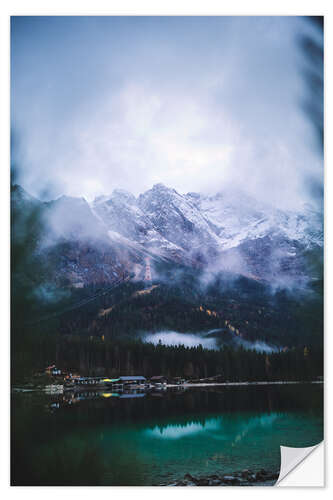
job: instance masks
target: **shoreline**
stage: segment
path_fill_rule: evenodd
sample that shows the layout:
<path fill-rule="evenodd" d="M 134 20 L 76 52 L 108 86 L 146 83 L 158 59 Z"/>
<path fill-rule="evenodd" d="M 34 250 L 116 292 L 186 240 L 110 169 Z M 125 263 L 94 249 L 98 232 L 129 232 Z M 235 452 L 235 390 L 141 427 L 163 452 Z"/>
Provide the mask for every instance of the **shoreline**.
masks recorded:
<path fill-rule="evenodd" d="M 195 388 L 220 387 L 256 386 L 279 385 L 313 384 L 324 384 L 324 380 L 314 380 L 310 381 L 264 381 L 232 382 L 210 383 L 196 383 L 174 384 L 165 384 L 164 389 L 173 388 L 182 388 L 186 389 Z M 44 386 L 33 386 L 29 385 L 25 386 L 13 386 L 11 389 L 12 392 L 44 392 L 48 394 L 63 392 L 63 384 L 52 383 Z M 111 390 L 112 387 L 97 388 L 89 387 L 90 386 L 82 388 L 86 391 L 100 391 Z M 142 389 L 143 392 L 148 392 L 152 389 L 146 391 Z M 156 389 L 160 391 L 160 388 Z"/>
<path fill-rule="evenodd" d="M 322 380 L 319 381 L 315 380 L 313 381 L 256 381 L 238 382 L 204 383 L 196 383 L 190 384 L 192 383 L 178 384 L 180 385 L 174 384 L 167 384 L 166 387 L 199 387 L 220 386 L 237 386 L 260 385 L 271 385 L 294 384 L 304 384 L 308 383 L 315 384 L 322 384 L 325 382 Z"/>
<path fill-rule="evenodd" d="M 247 469 L 241 471 L 219 475 L 220 474 L 214 474 L 197 477 L 189 473 L 186 473 L 183 478 L 167 483 L 162 483 L 158 486 L 274 486 L 279 476 L 279 472 L 274 472 L 261 469 L 255 472 Z"/>

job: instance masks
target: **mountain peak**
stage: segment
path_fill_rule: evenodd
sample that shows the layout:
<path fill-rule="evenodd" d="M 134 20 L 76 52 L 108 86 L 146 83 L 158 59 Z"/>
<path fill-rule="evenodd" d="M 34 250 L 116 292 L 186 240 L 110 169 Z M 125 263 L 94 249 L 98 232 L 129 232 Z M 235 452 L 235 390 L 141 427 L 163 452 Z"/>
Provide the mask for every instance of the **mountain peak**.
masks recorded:
<path fill-rule="evenodd" d="M 148 191 L 157 192 L 161 192 L 170 193 L 172 192 L 177 193 L 177 191 L 175 189 L 168 187 L 162 183 L 156 183 L 158 184 L 154 184 L 151 190 Z"/>
<path fill-rule="evenodd" d="M 11 186 L 11 194 L 12 200 L 17 202 L 20 201 L 36 203 L 39 203 L 39 200 L 31 195 L 23 188 L 19 184 L 15 184 Z"/>
<path fill-rule="evenodd" d="M 68 204 L 83 205 L 89 205 L 84 197 L 74 197 L 66 195 L 63 195 L 61 196 L 55 200 L 48 203 L 57 203 Z"/>
<path fill-rule="evenodd" d="M 112 193 L 112 198 L 115 199 L 119 199 L 132 204 L 136 202 L 136 199 L 134 195 L 128 191 L 123 189 L 121 189 L 117 188 L 119 189 L 114 189 Z"/>

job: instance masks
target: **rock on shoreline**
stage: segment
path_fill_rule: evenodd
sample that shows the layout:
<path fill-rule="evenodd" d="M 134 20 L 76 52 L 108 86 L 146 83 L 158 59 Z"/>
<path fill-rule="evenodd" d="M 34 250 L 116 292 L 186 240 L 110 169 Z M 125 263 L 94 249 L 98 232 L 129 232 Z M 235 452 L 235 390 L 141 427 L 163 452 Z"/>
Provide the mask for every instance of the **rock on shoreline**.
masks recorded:
<path fill-rule="evenodd" d="M 256 472 L 246 469 L 242 471 L 230 474 L 220 475 L 215 474 L 201 477 L 196 477 L 188 473 L 184 477 L 183 479 L 163 485 L 170 486 L 259 486 L 257 485 L 269 486 L 274 485 L 279 475 L 277 472 L 273 472 L 262 469 Z"/>

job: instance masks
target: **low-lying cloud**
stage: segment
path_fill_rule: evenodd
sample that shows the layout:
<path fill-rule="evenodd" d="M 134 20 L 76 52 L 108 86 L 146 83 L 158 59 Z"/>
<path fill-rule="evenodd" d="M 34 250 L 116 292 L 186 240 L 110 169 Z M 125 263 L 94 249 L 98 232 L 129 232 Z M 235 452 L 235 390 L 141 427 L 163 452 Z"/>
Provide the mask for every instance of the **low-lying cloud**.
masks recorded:
<path fill-rule="evenodd" d="M 174 346 L 183 345 L 188 348 L 201 346 L 206 349 L 215 350 L 219 349 L 223 344 L 223 342 L 219 342 L 219 335 L 220 329 L 215 329 L 208 332 L 188 333 L 184 333 L 173 331 L 163 331 L 144 335 L 143 338 L 144 342 L 152 343 L 156 345 L 160 344 L 170 346 Z M 247 350 L 254 350 L 258 352 L 269 353 L 278 352 L 279 348 L 276 346 L 267 344 L 266 342 L 258 340 L 254 341 L 245 340 L 235 335 L 233 335 L 227 344 L 239 349 L 241 347 Z"/>
<path fill-rule="evenodd" d="M 247 350 L 255 350 L 259 352 L 269 353 L 268 354 L 279 351 L 279 348 L 276 346 L 270 345 L 266 343 L 263 341 L 258 340 L 254 341 L 249 341 L 242 339 L 238 337 L 235 337 L 235 341 L 236 345 L 240 346 Z"/>
<path fill-rule="evenodd" d="M 173 331 L 164 331 L 152 334 L 148 334 L 144 336 L 144 341 L 152 343 L 156 345 L 160 343 L 164 345 L 172 346 L 183 345 L 186 347 L 197 347 L 201 344 L 204 349 L 216 349 L 217 347 L 216 339 L 212 338 L 204 338 L 203 334 L 197 333 L 181 333 Z"/>

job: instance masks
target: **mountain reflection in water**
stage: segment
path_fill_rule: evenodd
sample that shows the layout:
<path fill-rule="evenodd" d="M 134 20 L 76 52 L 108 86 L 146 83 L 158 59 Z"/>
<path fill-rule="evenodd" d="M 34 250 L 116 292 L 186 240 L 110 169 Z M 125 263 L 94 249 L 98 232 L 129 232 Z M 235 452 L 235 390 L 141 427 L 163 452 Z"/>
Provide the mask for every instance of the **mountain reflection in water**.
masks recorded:
<path fill-rule="evenodd" d="M 206 432 L 210 430 L 217 430 L 220 426 L 221 423 L 219 418 L 206 419 L 203 424 L 199 423 L 189 422 L 185 424 L 180 424 L 166 425 L 165 427 L 155 426 L 151 431 L 150 429 L 146 431 L 147 436 L 155 437 L 165 439 L 178 439 L 190 435 L 196 434 L 200 432 Z"/>
<path fill-rule="evenodd" d="M 145 430 L 146 435 L 150 437 L 162 439 L 178 439 L 200 433 L 204 433 L 217 440 L 222 440 L 231 442 L 231 444 L 238 442 L 247 435 L 250 431 L 257 432 L 260 427 L 271 427 L 278 416 L 277 412 L 257 417 L 251 417 L 246 421 L 243 420 L 234 422 L 237 425 L 230 426 L 230 419 L 224 417 L 210 418 L 199 423 L 195 422 L 188 422 L 184 424 L 171 424 L 163 426 L 156 426 L 152 429 Z"/>

